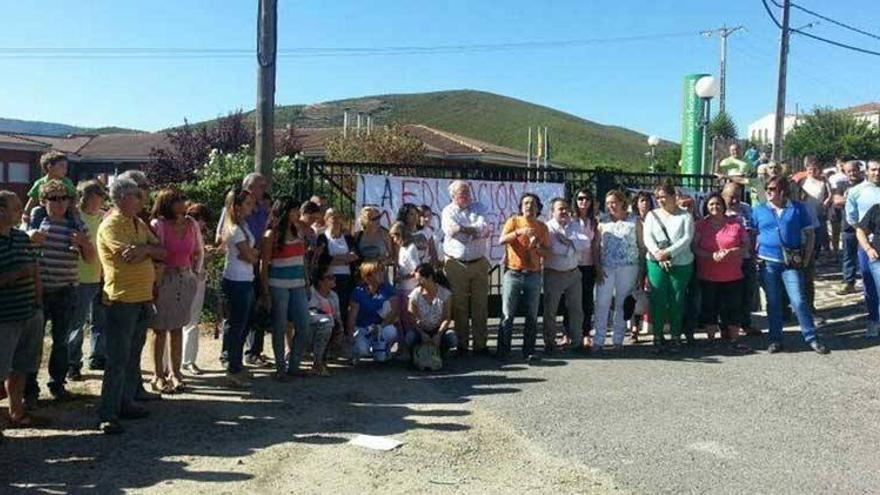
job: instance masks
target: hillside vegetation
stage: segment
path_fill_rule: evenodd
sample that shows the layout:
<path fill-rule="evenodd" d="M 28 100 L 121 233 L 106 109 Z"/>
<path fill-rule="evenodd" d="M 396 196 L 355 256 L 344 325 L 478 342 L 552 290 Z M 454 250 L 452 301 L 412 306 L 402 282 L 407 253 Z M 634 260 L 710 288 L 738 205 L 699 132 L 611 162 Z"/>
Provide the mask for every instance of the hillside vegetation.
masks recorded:
<path fill-rule="evenodd" d="M 421 124 L 491 143 L 525 151 L 528 137 L 528 127 L 545 126 L 549 128 L 552 149 L 551 159 L 571 166 L 592 168 L 605 166 L 630 170 L 645 170 L 648 164 L 644 154 L 647 150 L 646 135 L 625 128 L 600 124 L 553 109 L 516 99 L 480 91 L 460 90 L 427 93 L 373 96 L 327 102 L 311 105 L 290 105 L 276 107 L 276 126 L 281 127 L 289 123 L 299 127 L 319 127 L 342 126 L 344 108 L 373 114 L 374 125 L 395 122 Z M 661 150 L 673 145 L 669 143 L 661 143 Z M 210 125 L 210 120 L 195 125 Z M 253 111 L 246 114 L 253 119 Z"/>

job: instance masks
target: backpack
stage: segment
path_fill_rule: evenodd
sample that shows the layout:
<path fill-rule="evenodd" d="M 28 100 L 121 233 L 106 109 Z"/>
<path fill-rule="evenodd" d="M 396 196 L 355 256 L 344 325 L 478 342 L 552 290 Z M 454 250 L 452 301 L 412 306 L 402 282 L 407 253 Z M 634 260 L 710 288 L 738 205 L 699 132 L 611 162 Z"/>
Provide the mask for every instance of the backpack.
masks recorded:
<path fill-rule="evenodd" d="M 413 362 L 416 369 L 428 371 L 437 371 L 441 369 L 443 364 L 439 348 L 432 344 L 421 344 L 415 347 L 413 354 Z"/>

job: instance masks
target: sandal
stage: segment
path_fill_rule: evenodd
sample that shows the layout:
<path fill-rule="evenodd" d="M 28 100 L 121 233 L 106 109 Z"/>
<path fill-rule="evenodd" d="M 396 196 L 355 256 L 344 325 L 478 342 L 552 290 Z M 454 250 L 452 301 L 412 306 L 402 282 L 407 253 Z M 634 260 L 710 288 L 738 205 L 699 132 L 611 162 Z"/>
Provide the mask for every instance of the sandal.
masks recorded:
<path fill-rule="evenodd" d="M 321 363 L 322 364 L 317 364 L 313 365 L 312 372 L 315 376 L 324 377 L 329 377 L 330 374 L 325 364 Z"/>
<path fill-rule="evenodd" d="M 172 376 L 170 380 L 170 386 L 172 393 L 184 393 L 186 386 L 181 376 L 180 377 Z"/>
<path fill-rule="evenodd" d="M 173 393 L 173 389 L 170 385 L 165 378 L 155 378 L 151 383 L 151 387 L 154 392 L 162 394 L 169 394 Z"/>

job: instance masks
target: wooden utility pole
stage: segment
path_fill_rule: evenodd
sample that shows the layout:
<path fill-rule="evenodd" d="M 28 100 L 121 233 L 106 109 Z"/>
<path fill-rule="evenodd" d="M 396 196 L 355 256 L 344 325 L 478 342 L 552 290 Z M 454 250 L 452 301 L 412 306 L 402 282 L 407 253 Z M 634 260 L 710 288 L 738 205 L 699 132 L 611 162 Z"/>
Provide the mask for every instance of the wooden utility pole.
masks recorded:
<path fill-rule="evenodd" d="M 789 47 L 789 39 L 790 33 L 789 29 L 790 17 L 790 0 L 782 0 L 782 20 L 778 74 L 777 96 L 775 120 L 773 151 L 773 160 L 778 163 L 782 160 L 783 156 L 784 123 L 785 117 L 786 84 L 787 74 L 787 62 Z"/>
<path fill-rule="evenodd" d="M 720 69 L 719 112 L 725 112 L 726 106 L 726 69 L 727 47 L 727 37 L 738 31 L 745 29 L 742 25 L 729 28 L 725 25 L 720 28 L 711 30 L 702 31 L 702 34 L 710 37 L 718 34 L 721 40 Z"/>
<path fill-rule="evenodd" d="M 257 43 L 258 81 L 256 115 L 255 158 L 255 170 L 264 176 L 271 185 L 271 181 L 274 152 L 274 110 L 276 67 L 277 35 L 277 0 L 258 0 L 259 4 L 258 15 L 258 38 Z"/>

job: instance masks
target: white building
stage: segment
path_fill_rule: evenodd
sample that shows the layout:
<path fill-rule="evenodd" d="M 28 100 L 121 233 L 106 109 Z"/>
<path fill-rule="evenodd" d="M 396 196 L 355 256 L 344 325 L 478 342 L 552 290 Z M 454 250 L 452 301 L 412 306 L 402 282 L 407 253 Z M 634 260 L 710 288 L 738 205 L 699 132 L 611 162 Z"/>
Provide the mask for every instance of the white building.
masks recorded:
<path fill-rule="evenodd" d="M 748 127 L 748 138 L 753 141 L 763 144 L 775 144 L 774 140 L 775 128 L 775 113 L 770 113 L 751 123 Z M 787 134 L 790 130 L 794 128 L 799 118 L 793 114 L 789 114 L 784 117 L 783 126 L 783 135 Z"/>
<path fill-rule="evenodd" d="M 874 127 L 880 127 L 880 103 L 876 102 L 858 105 L 844 109 L 842 110 L 852 114 L 858 119 L 866 121 Z"/>
<path fill-rule="evenodd" d="M 748 125 L 748 138 L 753 141 L 765 144 L 773 144 L 775 128 L 775 113 L 770 113 Z M 871 125 L 876 127 L 880 127 L 880 103 L 874 102 L 841 109 L 841 111 L 850 113 L 858 119 L 866 121 Z M 785 118 L 783 125 L 783 133 L 786 134 L 799 123 L 803 121 L 804 116 L 788 114 Z"/>

